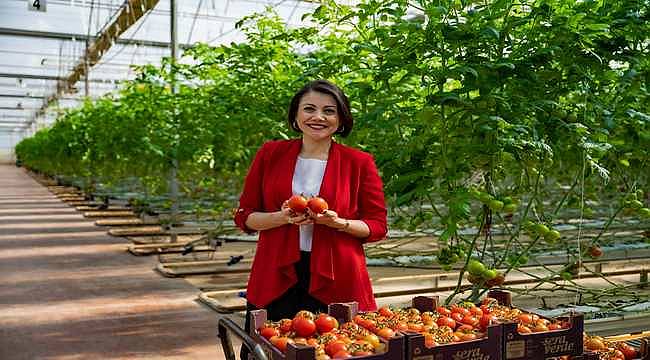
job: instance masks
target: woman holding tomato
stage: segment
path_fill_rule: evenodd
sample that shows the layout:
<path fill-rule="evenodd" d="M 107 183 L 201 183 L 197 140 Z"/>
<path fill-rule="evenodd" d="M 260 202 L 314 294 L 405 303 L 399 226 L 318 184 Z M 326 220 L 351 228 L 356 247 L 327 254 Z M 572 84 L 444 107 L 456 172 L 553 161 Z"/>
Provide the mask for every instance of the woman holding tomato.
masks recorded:
<path fill-rule="evenodd" d="M 352 131 L 353 121 L 347 97 L 336 85 L 324 80 L 316 80 L 306 85 L 294 95 L 289 108 L 288 119 L 291 128 L 302 134 L 298 139 L 266 142 L 258 151 L 248 173 L 235 217 L 236 224 L 247 233 L 259 232 L 259 239 L 247 290 L 248 309 L 266 308 L 270 319 L 291 318 L 300 310 L 325 311 L 328 303 L 356 301 L 362 311 L 374 310 L 376 306 L 365 262 L 363 243 L 381 240 L 387 233 L 386 210 L 381 180 L 371 154 L 334 142 L 333 135 L 346 136 Z M 286 200 L 299 193 L 307 197 L 320 196 L 330 207 L 321 213 L 308 210 L 304 213 L 293 211 Z"/>

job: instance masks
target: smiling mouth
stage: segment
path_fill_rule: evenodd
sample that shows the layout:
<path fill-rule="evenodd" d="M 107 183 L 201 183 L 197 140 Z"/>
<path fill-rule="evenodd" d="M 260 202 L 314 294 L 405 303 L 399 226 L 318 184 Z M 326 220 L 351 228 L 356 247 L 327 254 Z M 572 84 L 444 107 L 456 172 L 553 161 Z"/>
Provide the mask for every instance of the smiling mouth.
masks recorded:
<path fill-rule="evenodd" d="M 320 124 L 305 124 L 310 128 L 316 130 L 322 130 L 327 128 L 328 126 Z"/>

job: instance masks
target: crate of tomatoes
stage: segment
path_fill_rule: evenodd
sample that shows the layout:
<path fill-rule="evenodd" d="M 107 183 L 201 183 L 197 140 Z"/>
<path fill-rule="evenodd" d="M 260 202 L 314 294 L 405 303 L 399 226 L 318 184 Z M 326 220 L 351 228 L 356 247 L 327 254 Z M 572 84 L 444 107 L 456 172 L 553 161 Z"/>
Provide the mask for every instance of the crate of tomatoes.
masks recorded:
<path fill-rule="evenodd" d="M 638 348 L 629 344 L 625 341 L 619 340 L 611 340 L 598 336 L 590 336 L 584 333 L 583 340 L 585 354 L 577 357 L 564 357 L 559 360 L 650 360 L 650 345 L 647 339 L 641 339 L 635 342 L 639 344 Z"/>
<path fill-rule="evenodd" d="M 353 321 L 381 336 L 387 336 L 393 333 L 401 333 L 405 336 L 406 348 L 405 359 L 440 360 L 445 359 L 492 360 L 501 359 L 502 331 L 500 324 L 490 324 L 489 317 L 485 316 L 480 308 L 471 303 L 456 304 L 450 307 L 438 306 L 438 297 L 414 297 L 410 308 L 396 308 L 382 307 L 378 311 L 358 314 L 354 317 Z"/>
<path fill-rule="evenodd" d="M 404 338 L 399 334 L 385 338 L 379 336 L 351 321 L 356 314 L 358 308 L 356 303 L 346 303 L 344 304 L 330 304 L 328 313 L 314 314 L 308 311 L 300 311 L 291 319 L 283 319 L 276 322 L 267 320 L 266 310 L 256 310 L 251 312 L 251 327 L 250 334 L 253 339 L 260 344 L 269 359 L 278 360 L 322 360 L 348 358 L 362 358 L 366 360 L 403 360 L 404 354 Z"/>
<path fill-rule="evenodd" d="M 503 327 L 503 360 L 540 360 L 565 356 L 576 356 L 583 354 L 583 342 L 584 316 L 578 313 L 574 313 L 554 319 L 550 319 L 512 307 L 511 295 L 507 292 L 493 289 L 482 302 L 481 307 L 489 312 L 495 321 L 502 323 Z"/>

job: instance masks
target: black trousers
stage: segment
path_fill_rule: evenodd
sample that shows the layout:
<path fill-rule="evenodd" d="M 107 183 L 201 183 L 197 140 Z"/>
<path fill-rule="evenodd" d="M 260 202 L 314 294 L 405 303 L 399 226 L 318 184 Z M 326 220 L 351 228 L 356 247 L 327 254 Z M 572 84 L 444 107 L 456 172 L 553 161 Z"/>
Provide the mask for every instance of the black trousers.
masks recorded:
<path fill-rule="evenodd" d="M 327 311 L 327 305 L 314 298 L 308 293 L 310 278 L 310 252 L 301 251 L 300 261 L 296 263 L 295 268 L 298 278 L 298 282 L 278 298 L 266 306 L 268 320 L 278 321 L 284 318 L 292 319 L 299 310 L 307 310 L 316 313 Z M 259 309 L 252 304 L 247 302 L 247 307 L 245 323 L 245 331 L 250 334 L 251 323 L 250 322 L 250 311 Z M 240 354 L 242 360 L 248 359 L 248 352 L 244 345 L 242 346 Z"/>

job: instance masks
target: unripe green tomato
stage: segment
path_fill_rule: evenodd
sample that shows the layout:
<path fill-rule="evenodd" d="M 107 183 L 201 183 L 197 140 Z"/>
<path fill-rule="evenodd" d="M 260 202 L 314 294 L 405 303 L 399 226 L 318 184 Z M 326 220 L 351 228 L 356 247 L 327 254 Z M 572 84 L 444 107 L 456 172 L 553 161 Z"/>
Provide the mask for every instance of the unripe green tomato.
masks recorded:
<path fill-rule="evenodd" d="M 561 278 L 567 281 L 569 281 L 573 279 L 572 273 L 565 271 L 560 274 Z"/>
<path fill-rule="evenodd" d="M 631 200 L 629 203 L 629 207 L 635 209 L 639 209 L 643 208 L 643 204 L 644 205 L 641 201 L 637 200 Z"/>
<path fill-rule="evenodd" d="M 503 211 L 507 213 L 512 213 L 516 211 L 517 207 L 517 205 L 513 203 L 509 204 L 508 204 L 503 207 Z"/>
<path fill-rule="evenodd" d="M 646 218 L 650 218 L 650 209 L 648 208 L 643 208 L 639 209 L 639 215 L 642 217 Z"/>
<path fill-rule="evenodd" d="M 459 259 L 459 256 L 456 254 L 452 254 L 449 260 L 450 264 L 456 263 Z"/>
<path fill-rule="evenodd" d="M 537 223 L 539 224 L 535 224 L 534 229 L 535 233 L 536 233 L 542 236 L 546 235 L 550 230 L 549 229 L 547 226 L 541 223 Z"/>
<path fill-rule="evenodd" d="M 485 204 L 488 204 L 493 198 L 490 194 L 482 192 L 481 194 L 480 192 L 479 199 L 480 201 Z"/>
<path fill-rule="evenodd" d="M 495 200 L 491 200 L 488 204 L 488 207 L 494 211 L 498 211 L 497 212 L 503 209 L 504 205 L 505 204 L 501 201 L 494 199 Z"/>
<path fill-rule="evenodd" d="M 530 229 L 534 228 L 535 223 L 534 223 L 530 220 L 526 219 L 522 225 L 522 227 L 525 229 Z"/>
<path fill-rule="evenodd" d="M 497 271 L 494 269 L 486 269 L 481 275 L 484 279 L 489 280 L 494 279 L 497 275 Z"/>
<path fill-rule="evenodd" d="M 479 199 L 481 194 L 482 193 L 478 190 L 474 189 L 470 189 L 468 193 L 470 193 L 468 194 L 474 198 Z"/>
<path fill-rule="evenodd" d="M 635 193 L 636 193 L 637 198 L 643 198 L 644 194 L 644 191 L 641 189 L 637 189 Z"/>
<path fill-rule="evenodd" d="M 518 262 L 519 262 L 520 265 L 524 265 L 528 263 L 529 259 L 526 255 L 520 257 Z"/>
<path fill-rule="evenodd" d="M 544 238 L 547 242 L 552 243 L 559 239 L 561 236 L 560 232 L 554 229 L 549 231 L 544 235 Z"/>
<path fill-rule="evenodd" d="M 477 276 L 481 276 L 481 275 L 485 270 L 485 265 L 481 262 L 477 260 L 473 259 L 471 260 L 470 260 L 467 266 L 467 271 L 471 274 Z"/>
<path fill-rule="evenodd" d="M 457 254 L 460 259 L 464 259 L 466 257 L 466 253 L 462 250 L 458 250 Z"/>
<path fill-rule="evenodd" d="M 512 197 L 508 196 L 501 198 L 501 201 L 505 204 L 503 205 L 508 205 L 513 203 L 513 201 Z"/>

